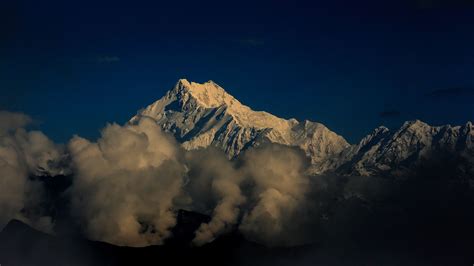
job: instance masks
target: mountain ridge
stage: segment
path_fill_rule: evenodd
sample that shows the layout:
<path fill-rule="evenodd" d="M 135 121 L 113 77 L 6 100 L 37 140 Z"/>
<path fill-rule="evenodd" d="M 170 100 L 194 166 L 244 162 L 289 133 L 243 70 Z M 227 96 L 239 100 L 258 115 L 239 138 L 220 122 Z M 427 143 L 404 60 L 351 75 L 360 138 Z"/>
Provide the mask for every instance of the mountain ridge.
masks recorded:
<path fill-rule="evenodd" d="M 301 147 L 311 159 L 313 165 L 317 165 L 345 149 L 349 144 L 344 138 L 331 131 L 322 124 L 306 120 L 302 122 L 292 119 L 283 119 L 263 111 L 255 111 L 241 103 L 218 85 L 211 81 L 201 84 L 180 79 L 172 90 L 168 91 L 165 96 L 140 111 L 128 122 L 134 124 L 142 117 L 148 117 L 153 119 L 166 131 L 170 132 L 182 143 L 184 148 L 190 150 L 212 146 L 220 148 L 231 158 L 235 158 L 240 153 L 248 148 L 270 142 L 284 145 Z M 316 169 L 316 172 L 321 172 L 327 169 Z"/>
<path fill-rule="evenodd" d="M 474 169 L 472 169 L 474 164 L 474 128 L 471 122 L 467 122 L 464 126 L 453 126 L 449 125 L 433 126 L 419 120 L 406 121 L 399 129 L 391 130 L 385 127 L 379 127 L 360 141 L 359 143 L 344 151 L 339 160 L 344 162 L 345 166 L 338 169 L 340 173 L 360 175 L 377 175 L 381 174 L 398 175 L 407 174 L 428 161 L 437 161 L 443 164 L 443 160 L 455 158 L 462 161 L 466 161 L 464 165 L 455 167 L 465 167 L 462 171 L 461 175 L 474 176 Z"/>
<path fill-rule="evenodd" d="M 314 174 L 333 172 L 340 174 L 372 175 L 385 174 L 397 175 L 414 166 L 430 153 L 437 152 L 459 152 L 469 157 L 474 157 L 474 131 L 472 123 L 468 122 L 462 126 L 453 126 L 449 125 L 433 126 L 419 120 L 406 121 L 399 129 L 391 130 L 383 126 L 378 127 L 359 142 L 351 145 L 344 138 L 320 123 L 306 120 L 300 122 L 294 118 L 284 119 L 264 111 L 255 111 L 243 104 L 212 80 L 201 84 L 181 79 L 163 97 L 139 111 L 128 123 L 135 124 L 142 117 L 152 118 L 166 131 L 172 133 L 185 149 L 192 150 L 212 146 L 222 149 L 231 160 L 250 147 L 255 147 L 268 142 L 301 148 L 310 159 L 312 164 L 310 172 Z"/>

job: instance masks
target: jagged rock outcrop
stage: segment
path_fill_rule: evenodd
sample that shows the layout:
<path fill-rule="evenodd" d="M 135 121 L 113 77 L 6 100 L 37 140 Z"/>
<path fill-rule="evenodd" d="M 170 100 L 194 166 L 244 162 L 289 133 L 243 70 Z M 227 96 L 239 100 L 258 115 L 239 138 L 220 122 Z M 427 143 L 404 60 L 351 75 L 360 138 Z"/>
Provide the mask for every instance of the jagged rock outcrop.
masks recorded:
<path fill-rule="evenodd" d="M 391 131 L 384 127 L 380 127 L 360 141 L 360 143 L 352 146 L 344 151 L 337 159 L 333 159 L 334 164 L 340 173 L 352 175 L 363 175 L 370 176 L 383 174 L 386 175 L 401 175 L 422 167 L 424 163 L 458 164 L 453 166 L 458 168 L 459 174 L 469 176 L 474 176 L 474 128 L 472 123 L 470 122 L 463 126 L 453 126 L 449 125 L 439 126 L 431 126 L 419 120 L 405 122 L 397 131 Z"/>
<path fill-rule="evenodd" d="M 300 122 L 295 119 L 283 119 L 262 111 L 255 111 L 241 103 L 218 85 L 211 81 L 201 84 L 181 79 L 172 90 L 168 91 L 165 96 L 142 110 L 129 121 L 134 124 L 140 117 L 146 116 L 154 119 L 164 130 L 172 133 L 182 144 L 184 148 L 191 150 L 211 146 L 217 147 L 225 151 L 229 158 L 234 158 L 247 148 L 267 142 L 299 147 L 304 150 L 311 160 L 317 173 L 326 171 L 323 162 L 339 153 L 350 146 L 344 138 L 331 131 L 322 124 L 309 121 Z"/>
<path fill-rule="evenodd" d="M 471 121 L 463 126 L 431 126 L 419 120 L 405 122 L 402 127 L 394 131 L 382 126 L 377 128 L 355 145 L 351 145 L 342 137 L 330 130 L 322 124 L 305 120 L 301 123 L 295 119 L 283 119 L 263 111 L 255 111 L 241 103 L 217 84 L 211 81 L 201 84 L 180 79 L 174 87 L 163 97 L 137 113 L 128 123 L 135 123 L 142 117 L 149 117 L 155 120 L 164 130 L 173 134 L 186 150 L 191 150 L 212 146 L 222 149 L 231 160 L 247 149 L 267 142 L 299 147 L 310 157 L 312 165 L 310 171 L 315 174 L 330 172 L 346 175 L 398 175 L 405 174 L 433 158 L 454 158 L 463 162 L 460 170 L 462 174 L 474 176 L 474 130 Z"/>

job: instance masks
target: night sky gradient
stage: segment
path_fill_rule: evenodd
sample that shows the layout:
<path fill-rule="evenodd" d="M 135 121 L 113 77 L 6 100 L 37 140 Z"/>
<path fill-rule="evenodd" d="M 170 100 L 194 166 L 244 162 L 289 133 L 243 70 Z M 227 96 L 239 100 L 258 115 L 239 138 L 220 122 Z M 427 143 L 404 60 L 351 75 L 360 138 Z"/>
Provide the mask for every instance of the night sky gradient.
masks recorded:
<path fill-rule="evenodd" d="M 97 138 L 100 129 L 108 122 L 124 123 L 141 108 L 160 98 L 181 78 L 199 82 L 213 80 L 242 102 L 255 110 L 264 110 L 285 118 L 307 119 L 321 122 L 354 143 L 381 124 L 394 128 L 406 120 L 420 119 L 431 124 L 461 124 L 474 119 L 474 4 L 468 0 L 440 1 L 421 0 L 403 1 L 221 1 L 217 2 L 193 1 L 43 1 L 4 0 L 0 2 L 0 109 L 25 112 L 36 120 L 36 126 L 57 142 L 66 142 L 74 133 L 89 138 Z"/>

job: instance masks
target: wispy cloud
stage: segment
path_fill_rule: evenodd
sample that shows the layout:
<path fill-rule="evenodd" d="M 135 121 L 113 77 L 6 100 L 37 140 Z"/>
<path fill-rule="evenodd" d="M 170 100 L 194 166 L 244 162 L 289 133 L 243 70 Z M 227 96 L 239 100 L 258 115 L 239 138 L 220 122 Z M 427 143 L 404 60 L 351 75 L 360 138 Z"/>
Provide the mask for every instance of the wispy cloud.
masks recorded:
<path fill-rule="evenodd" d="M 246 46 L 254 47 L 263 46 L 265 44 L 264 40 L 255 38 L 249 38 L 245 39 L 241 39 L 240 38 L 239 43 Z"/>
<path fill-rule="evenodd" d="M 450 88 L 438 89 L 425 94 L 424 96 L 431 99 L 451 99 L 461 97 L 474 97 L 474 88 L 468 87 L 454 87 Z"/>
<path fill-rule="evenodd" d="M 99 56 L 96 58 L 96 62 L 101 63 L 108 63 L 106 64 L 112 63 L 116 63 L 122 60 L 121 59 L 121 58 L 117 56 Z"/>

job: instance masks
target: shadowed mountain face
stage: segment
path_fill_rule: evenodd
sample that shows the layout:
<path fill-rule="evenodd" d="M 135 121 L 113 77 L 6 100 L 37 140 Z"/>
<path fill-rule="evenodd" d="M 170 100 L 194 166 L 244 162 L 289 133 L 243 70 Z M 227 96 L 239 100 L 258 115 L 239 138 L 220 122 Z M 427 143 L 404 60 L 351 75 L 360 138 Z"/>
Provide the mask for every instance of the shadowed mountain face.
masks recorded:
<path fill-rule="evenodd" d="M 81 238 L 77 238 L 48 235 L 35 230 L 20 221 L 12 220 L 0 234 L 0 260 L 3 265 L 33 265 L 37 266 L 56 265 L 256 265 L 332 265 L 336 266 L 345 265 L 468 265 L 474 257 L 467 248 L 463 249 L 458 246 L 458 241 L 439 245 L 437 236 L 428 236 L 428 240 L 435 242 L 424 241 L 425 246 L 417 246 L 420 242 L 401 241 L 373 243 L 368 245 L 364 242 L 347 242 L 335 244 L 320 244 L 282 248 L 268 248 L 245 240 L 241 235 L 236 232 L 221 236 L 212 243 L 199 247 L 192 247 L 188 241 L 192 235 L 187 235 L 207 217 L 195 213 L 180 211 L 178 218 L 178 224 L 174 230 L 178 235 L 163 246 L 152 246 L 141 248 L 122 247 L 100 242 L 89 241 Z M 389 236 L 393 239 L 389 229 Z"/>
<path fill-rule="evenodd" d="M 452 126 L 448 125 L 435 127 L 417 120 L 405 123 L 399 130 L 391 131 L 384 127 L 379 127 L 361 141 L 358 145 L 354 145 L 344 151 L 334 162 L 341 164 L 337 169 L 338 173 L 354 175 L 384 175 L 399 176 L 409 174 L 415 171 L 432 171 L 441 166 L 435 164 L 442 164 L 445 170 L 449 169 L 449 173 L 438 172 L 438 174 L 446 174 L 471 179 L 474 175 L 474 127 L 470 121 L 463 126 Z"/>
<path fill-rule="evenodd" d="M 379 127 L 355 145 L 349 145 L 344 138 L 331 131 L 322 124 L 309 121 L 300 122 L 294 119 L 285 120 L 265 112 L 254 111 L 241 103 L 218 85 L 211 81 L 201 84 L 181 79 L 164 97 L 140 111 L 129 122 L 134 124 L 142 117 L 151 117 L 166 131 L 171 132 L 186 149 L 191 150 L 213 146 L 223 149 L 229 158 L 234 158 L 248 148 L 258 146 L 264 143 L 276 143 L 301 148 L 312 161 L 311 173 L 318 174 L 330 172 L 347 175 L 361 175 L 365 176 L 384 175 L 398 176 L 412 172 L 425 165 L 434 159 L 443 161 L 448 157 L 460 176 L 474 176 L 474 128 L 471 122 L 463 126 L 431 126 L 418 120 L 406 122 L 398 129 L 392 131 L 384 127 Z"/>
<path fill-rule="evenodd" d="M 190 244 L 200 224 L 210 222 L 210 216 L 183 210 L 177 211 L 177 224 L 172 230 L 172 236 L 165 241 L 164 245 L 139 248 L 122 247 L 100 242 L 88 241 L 79 234 L 57 230 L 56 236 L 41 233 L 18 221 L 11 221 L 0 234 L 0 261 L 5 265 L 195 265 L 332 265 L 467 265 L 474 259 L 471 249 L 474 236 L 472 225 L 474 221 L 474 195 L 468 185 L 460 180 L 445 177 L 437 178 L 435 173 L 431 176 L 412 176 L 403 181 L 388 178 L 354 176 L 350 177 L 327 176 L 327 188 L 309 195 L 311 201 L 318 205 L 321 217 L 314 217 L 311 227 L 306 233 L 312 236 L 313 244 L 290 247 L 270 248 L 247 240 L 236 228 L 200 248 Z M 55 214 L 56 226 L 73 223 L 67 213 L 69 208 L 61 195 L 70 185 L 69 177 L 62 177 L 62 183 L 56 183 L 48 177 L 42 177 L 38 180 L 43 183 L 48 193 L 50 209 Z M 311 205 L 303 213 L 312 213 Z"/>
<path fill-rule="evenodd" d="M 57 147 L 39 132 L 29 132 L 22 126 L 4 131 L 1 157 L 6 190 L 0 203 L 12 210 L 2 215 L 3 227 L 11 218 L 17 218 L 39 230 L 54 232 L 56 236 L 42 234 L 17 221 L 9 223 L 0 235 L 0 265 L 133 265 L 138 264 L 271 265 L 464 265 L 474 262 L 471 252 L 474 218 L 473 168 L 474 164 L 474 128 L 470 122 L 463 126 L 431 126 L 419 121 L 409 121 L 395 131 L 380 126 L 356 145 L 349 145 L 344 139 L 320 124 L 307 121 L 285 120 L 264 112 L 256 112 L 243 105 L 213 82 L 201 84 L 181 80 L 164 97 L 140 112 L 126 125 L 109 124 L 95 143 L 77 136 L 64 149 Z M 14 114 L 3 114 L 10 119 Z M 89 241 L 84 238 L 110 243 Z"/>
<path fill-rule="evenodd" d="M 344 138 L 331 131 L 322 124 L 309 121 L 299 122 L 295 119 L 286 120 L 262 111 L 254 111 L 241 103 L 218 85 L 211 81 L 200 84 L 181 79 L 165 96 L 139 112 L 130 122 L 135 123 L 142 117 L 151 117 L 166 131 L 170 132 L 182 143 L 183 147 L 189 150 L 214 146 L 224 150 L 229 158 L 234 158 L 242 152 L 250 147 L 258 146 L 264 143 L 274 143 L 299 147 L 305 151 L 315 166 L 314 171 L 318 173 L 328 170 L 320 167 L 324 166 L 323 162 L 350 146 Z"/>
<path fill-rule="evenodd" d="M 178 225 L 174 228 L 175 237 L 171 239 L 163 246 L 152 246 L 141 248 L 122 247 L 100 242 L 89 241 L 81 238 L 61 237 L 48 235 L 40 232 L 17 220 L 12 220 L 0 234 L 0 259 L 4 265 L 147 265 L 262 265 L 259 263 L 272 263 L 278 260 L 277 257 L 292 257 L 307 251 L 309 247 L 305 247 L 286 249 L 272 249 L 247 241 L 238 233 L 231 233 L 221 237 L 214 242 L 198 248 L 190 245 L 190 241 L 193 237 L 193 233 L 202 221 L 208 221 L 209 217 L 192 212 L 180 211 L 178 215 Z"/>

